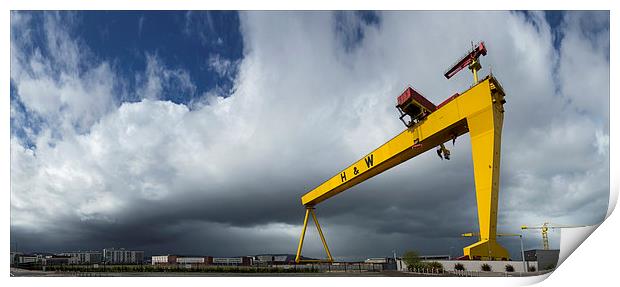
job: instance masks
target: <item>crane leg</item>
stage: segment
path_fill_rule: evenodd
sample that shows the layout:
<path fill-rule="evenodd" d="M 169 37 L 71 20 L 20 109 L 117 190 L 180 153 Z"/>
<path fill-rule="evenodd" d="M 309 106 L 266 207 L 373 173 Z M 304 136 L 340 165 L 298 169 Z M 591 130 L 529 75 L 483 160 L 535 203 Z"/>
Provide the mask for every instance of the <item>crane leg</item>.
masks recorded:
<path fill-rule="evenodd" d="M 303 245 L 305 234 L 307 228 L 308 220 L 311 208 L 306 208 L 306 211 L 304 221 L 300 238 L 296 255 L 296 260 L 295 258 L 296 263 L 299 263 L 301 260 L 301 252 Z"/>
<path fill-rule="evenodd" d="M 502 99 L 496 97 L 502 97 L 495 94 L 493 100 L 494 104 L 467 118 L 467 122 L 471 138 L 475 185 L 478 212 L 479 228 L 480 237 L 478 242 L 464 248 L 464 254 L 471 259 L 478 259 L 497 260 L 508 259 L 509 255 L 506 249 L 497 243 L 496 239 L 497 233 L 497 219 L 499 184 L 500 149 L 503 118 L 503 110 L 500 103 Z"/>
<path fill-rule="evenodd" d="M 333 262 L 333 258 L 332 257 L 325 239 L 315 213 L 313 208 L 312 210 L 311 208 L 311 213 L 316 226 L 321 239 L 328 258 L 329 263 Z"/>
<path fill-rule="evenodd" d="M 306 206 L 306 211 L 302 231 L 299 242 L 295 260 L 297 264 L 304 261 L 312 262 L 316 262 L 317 260 L 302 260 L 301 255 L 305 233 L 307 229 L 309 215 L 312 215 L 313 220 L 316 226 L 324 248 L 328 257 L 327 260 L 318 260 L 322 262 L 326 261 L 332 264 L 333 260 L 324 236 L 314 210 L 315 208 L 311 206 Z"/>

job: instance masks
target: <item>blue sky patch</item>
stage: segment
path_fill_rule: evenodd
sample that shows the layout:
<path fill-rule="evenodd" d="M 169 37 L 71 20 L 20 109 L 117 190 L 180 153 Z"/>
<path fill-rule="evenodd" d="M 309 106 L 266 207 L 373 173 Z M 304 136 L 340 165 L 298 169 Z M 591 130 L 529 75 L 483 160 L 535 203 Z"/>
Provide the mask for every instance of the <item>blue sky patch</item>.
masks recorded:
<path fill-rule="evenodd" d="M 335 14 L 335 24 L 336 34 L 339 38 L 341 43 L 347 52 L 350 52 L 360 45 L 364 38 L 364 30 L 366 26 L 380 26 L 380 18 L 376 11 L 337 11 Z"/>
<path fill-rule="evenodd" d="M 216 87 L 220 87 L 226 90 L 232 88 L 232 77 L 223 77 L 215 71 L 209 68 L 209 59 L 215 55 L 234 62 L 242 57 L 243 45 L 239 27 L 239 17 L 237 12 L 221 11 L 212 12 L 208 11 L 189 12 L 179 11 L 124 11 L 118 12 L 89 11 L 80 13 L 80 24 L 74 32 L 82 36 L 85 43 L 100 58 L 112 60 L 115 66 L 128 82 L 130 90 L 137 84 L 133 75 L 146 69 L 146 54 L 155 55 L 167 69 L 181 69 L 187 71 L 196 89 L 193 94 L 182 96 L 174 92 L 179 87 L 174 84 L 170 86 L 163 92 L 164 100 L 187 104 L 195 97 Z"/>
<path fill-rule="evenodd" d="M 178 85 L 173 83 L 164 87 L 163 99 L 185 104 L 204 93 L 217 87 L 223 91 L 231 90 L 234 74 L 223 75 L 217 71 L 209 68 L 210 59 L 214 57 L 234 62 L 242 58 L 243 46 L 242 39 L 239 29 L 239 17 L 236 11 L 191 11 L 82 11 L 80 12 L 56 12 L 55 17 L 59 18 L 69 34 L 78 44 L 82 53 L 86 53 L 90 61 L 80 61 L 80 72 L 94 63 L 104 60 L 111 63 L 115 73 L 123 83 L 125 91 L 134 91 L 139 82 L 135 75 L 145 72 L 149 55 L 155 56 L 160 64 L 169 69 L 187 71 L 196 89 L 190 94 L 178 95 Z M 46 44 L 45 23 L 45 12 L 23 12 L 32 17 L 28 30 L 33 41 L 21 49 L 26 49 L 25 53 L 31 54 L 38 48 L 44 58 L 49 58 L 50 52 Z M 119 102 L 141 100 L 131 92 L 119 98 Z M 12 31 L 20 34 L 25 31 Z"/>

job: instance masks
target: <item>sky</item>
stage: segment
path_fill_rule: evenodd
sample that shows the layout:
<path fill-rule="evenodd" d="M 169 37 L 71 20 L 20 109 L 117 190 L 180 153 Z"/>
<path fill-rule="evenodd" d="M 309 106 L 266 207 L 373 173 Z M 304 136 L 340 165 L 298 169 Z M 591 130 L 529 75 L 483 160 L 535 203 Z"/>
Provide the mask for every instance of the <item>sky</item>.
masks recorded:
<path fill-rule="evenodd" d="M 498 233 L 520 233 L 520 225 L 539 225 L 545 222 L 573 225 L 600 223 L 607 211 L 609 191 L 609 11 L 512 12 L 508 11 L 463 12 L 331 11 L 300 12 L 232 11 L 128 11 L 38 12 L 16 11 L 11 12 L 11 246 L 19 251 L 67 251 L 116 247 L 144 250 L 146 254 L 195 254 L 229 256 L 269 253 L 295 253 L 305 211 L 299 197 L 405 129 L 394 106 L 397 96 L 410 85 L 436 104 L 471 85 L 471 74 L 466 70 L 447 81 L 442 73 L 471 47 L 471 42 L 485 41 L 489 54 L 481 59 L 484 76 L 491 71 L 505 89 L 507 104 L 503 128 Z M 458 137 L 449 161 L 442 161 L 432 151 L 403 163 L 317 206 L 317 214 L 333 256 L 338 260 L 356 260 L 416 250 L 423 254 L 461 255 L 463 247 L 474 242 L 459 235 L 478 229 L 469 135 Z M 303 255 L 320 258 L 324 256 L 318 235 L 310 225 Z M 524 231 L 525 249 L 542 248 L 540 232 Z M 521 258 L 518 238 L 499 238 L 515 258 Z M 551 231 L 551 247 L 558 246 L 559 232 Z"/>

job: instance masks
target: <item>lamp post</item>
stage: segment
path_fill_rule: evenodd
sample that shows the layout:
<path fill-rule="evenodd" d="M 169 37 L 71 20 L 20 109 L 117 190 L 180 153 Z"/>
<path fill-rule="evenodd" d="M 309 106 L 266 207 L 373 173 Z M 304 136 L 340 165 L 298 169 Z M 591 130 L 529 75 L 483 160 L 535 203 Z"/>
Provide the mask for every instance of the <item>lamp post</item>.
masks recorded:
<path fill-rule="evenodd" d="M 526 268 L 526 264 L 525 260 L 524 251 L 523 238 L 522 234 L 519 234 L 521 248 L 521 252 L 523 265 L 523 272 L 527 272 Z"/>

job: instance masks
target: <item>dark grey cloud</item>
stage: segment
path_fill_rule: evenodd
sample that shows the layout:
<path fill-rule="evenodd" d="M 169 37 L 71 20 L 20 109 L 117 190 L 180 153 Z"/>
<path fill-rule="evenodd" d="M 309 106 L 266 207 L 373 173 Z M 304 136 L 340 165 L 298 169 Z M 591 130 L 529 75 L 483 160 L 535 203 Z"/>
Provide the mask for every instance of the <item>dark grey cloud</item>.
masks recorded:
<path fill-rule="evenodd" d="M 378 23 L 366 23 L 355 13 L 338 22 L 333 13 L 242 12 L 241 29 L 244 37 L 245 57 L 238 65 L 238 74 L 233 95 L 209 95 L 200 108 L 192 109 L 144 95 L 144 101 L 113 106 L 84 106 L 79 99 L 93 96 L 79 87 L 86 79 L 78 76 L 69 83 L 57 81 L 42 68 L 54 62 L 20 53 L 21 40 L 12 38 L 12 79 L 19 88 L 19 97 L 33 114 L 55 119 L 57 126 L 48 126 L 36 138 L 36 149 L 30 150 L 15 137 L 11 138 L 11 241 L 28 250 L 90 249 L 115 246 L 144 249 L 148 253 L 197 253 L 231 255 L 274 252 L 294 253 L 303 215 L 300 196 L 403 129 L 394 109 L 395 96 L 409 83 L 436 103 L 468 86 L 471 80 L 466 71 L 449 82 L 442 78 L 443 69 L 464 52 L 472 38 L 485 40 L 491 50 L 483 60 L 485 74 L 491 66 L 507 93 L 502 154 L 499 232 L 519 232 L 519 225 L 550 221 L 569 224 L 591 224 L 601 221 L 606 211 L 609 188 L 609 73 L 608 34 L 597 32 L 595 39 L 584 37 L 581 14 L 564 17 L 560 51 L 554 48 L 551 30 L 542 14 L 525 15 L 506 12 L 472 12 L 483 18 L 457 12 L 378 12 Z M 430 152 L 400 165 L 319 205 L 317 211 L 334 256 L 346 259 L 389 255 L 394 250 L 416 249 L 424 253 L 457 255 L 471 240 L 460 238 L 460 233 L 477 231 L 477 217 L 469 137 L 458 138 L 451 161 L 442 161 Z M 144 75 L 144 91 L 156 91 L 172 74 L 183 75 L 152 60 L 153 73 Z M 322 256 L 321 246 L 312 227 L 305 248 L 307 256 Z M 86 134 L 71 129 L 71 122 L 98 111 Z M 106 82 L 92 82 L 101 104 L 114 97 Z M 341 46 L 342 31 L 361 34 L 352 50 Z M 71 46 L 72 40 L 53 24 L 48 31 Z M 540 246 L 540 234 L 527 232 L 526 247 Z M 519 241 L 512 238 L 500 239 L 518 257 Z M 12 18 L 12 30 L 27 27 L 27 20 Z M 76 48 L 69 57 L 73 63 L 85 60 Z M 57 108 L 59 102 L 76 108 L 67 111 Z M 52 130 L 60 127 L 61 138 L 51 137 Z M 591 75 L 585 83 L 576 80 L 583 73 Z M 584 70 L 579 75 L 571 72 L 577 66 Z M 588 96 L 574 92 L 588 88 Z M 552 244 L 557 244 L 557 234 L 552 234 Z"/>

